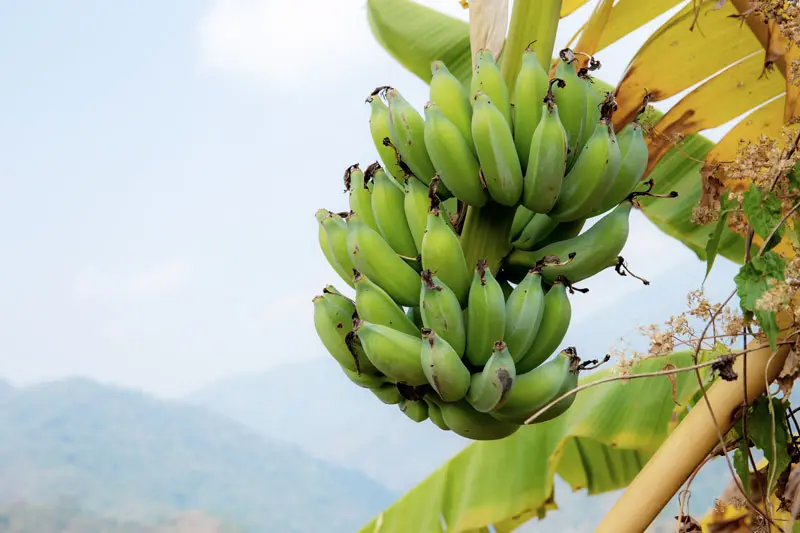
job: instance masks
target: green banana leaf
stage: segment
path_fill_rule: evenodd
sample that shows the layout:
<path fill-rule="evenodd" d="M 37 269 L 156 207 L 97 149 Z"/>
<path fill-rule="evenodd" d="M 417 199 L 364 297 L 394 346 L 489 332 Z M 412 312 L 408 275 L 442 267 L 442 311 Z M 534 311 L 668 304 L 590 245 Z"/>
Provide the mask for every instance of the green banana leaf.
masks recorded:
<path fill-rule="evenodd" d="M 586 488 L 590 495 L 626 487 L 668 435 L 676 401 L 681 406 L 687 406 L 699 388 L 693 372 L 675 373 L 674 396 L 672 382 L 666 377 L 633 379 L 598 385 L 580 392 L 569 411 L 557 419 L 524 427 L 507 439 L 474 443 L 455 456 L 361 529 L 362 533 L 444 532 L 451 533 L 478 531 L 491 525 L 498 532 L 512 531 L 525 522 L 554 508 L 554 477 L 556 473 L 575 490 Z M 661 371 L 669 364 L 681 369 L 692 364 L 692 352 L 687 351 L 640 360 L 632 367 L 631 374 Z M 610 369 L 582 376 L 581 384 L 609 376 Z"/>
<path fill-rule="evenodd" d="M 376 39 L 398 62 L 428 84 L 431 78 L 430 63 L 435 60 L 444 60 L 452 74 L 465 83 L 471 78 L 471 66 L 468 24 L 410 0 L 368 0 L 367 10 L 369 22 Z M 674 190 L 679 193 L 679 198 L 666 201 L 648 198 L 641 198 L 642 211 L 662 232 L 681 241 L 702 260 L 706 259 L 705 247 L 713 227 L 696 225 L 691 220 L 691 212 L 701 196 L 701 172 L 703 158 L 715 144 L 700 134 L 687 135 L 680 148 L 673 148 L 657 163 L 649 175 L 657 183 L 654 192 L 667 193 Z M 744 255 L 744 239 L 725 226 L 718 248 L 718 254 L 738 263 L 742 262 Z M 599 80 L 595 80 L 604 90 L 613 88 Z M 660 119 L 663 113 L 654 112 L 653 121 Z"/>

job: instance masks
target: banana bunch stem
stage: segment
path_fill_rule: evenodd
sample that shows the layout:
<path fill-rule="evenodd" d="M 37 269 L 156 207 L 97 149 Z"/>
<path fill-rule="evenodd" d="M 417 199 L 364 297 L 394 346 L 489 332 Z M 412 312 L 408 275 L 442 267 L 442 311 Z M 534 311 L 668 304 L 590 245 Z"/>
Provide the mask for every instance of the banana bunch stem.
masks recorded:
<path fill-rule="evenodd" d="M 468 265 L 475 265 L 479 259 L 484 259 L 494 275 L 497 273 L 505 256 L 511 251 L 510 234 L 515 211 L 493 202 L 489 202 L 480 209 L 472 206 L 468 208 L 460 240 L 466 261 Z"/>

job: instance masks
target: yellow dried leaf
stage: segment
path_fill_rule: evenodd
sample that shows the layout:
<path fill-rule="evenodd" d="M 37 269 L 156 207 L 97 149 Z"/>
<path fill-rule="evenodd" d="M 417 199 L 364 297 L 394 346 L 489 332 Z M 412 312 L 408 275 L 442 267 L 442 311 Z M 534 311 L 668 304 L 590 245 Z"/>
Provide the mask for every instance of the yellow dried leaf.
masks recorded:
<path fill-rule="evenodd" d="M 581 7 L 590 0 L 563 0 L 560 15 L 561 18 L 565 17 L 572 13 Z"/>
<path fill-rule="evenodd" d="M 715 76 L 689 93 L 669 110 L 655 126 L 656 134 L 649 138 L 649 154 L 648 173 L 674 145 L 674 139 L 724 124 L 771 98 L 781 94 L 784 88 L 783 80 L 779 77 L 760 77 L 762 66 L 762 56 L 757 51 L 741 62 Z"/>
<path fill-rule="evenodd" d="M 730 17 L 738 12 L 732 7 L 727 5 L 719 10 L 713 10 L 713 1 L 707 0 L 700 5 L 700 16 L 703 21 L 702 31 L 689 29 L 695 16 L 691 3 L 655 32 L 641 48 L 631 62 L 617 90 L 618 109 L 614 122 L 616 127 L 628 123 L 640 108 L 643 96 L 647 93 L 651 95 L 651 101 L 663 100 L 702 81 L 761 48 L 759 40 L 735 19 Z"/>
<path fill-rule="evenodd" d="M 598 44 L 597 51 L 601 50 L 637 29 L 683 1 L 681 0 L 619 0 L 614 7 Z"/>
<path fill-rule="evenodd" d="M 592 55 L 596 53 L 601 38 L 611 13 L 614 2 L 613 0 L 600 0 L 596 6 L 589 19 L 585 25 L 575 49 L 575 51 Z M 579 57 L 580 65 L 585 66 L 588 62 L 588 58 L 584 57 Z"/>

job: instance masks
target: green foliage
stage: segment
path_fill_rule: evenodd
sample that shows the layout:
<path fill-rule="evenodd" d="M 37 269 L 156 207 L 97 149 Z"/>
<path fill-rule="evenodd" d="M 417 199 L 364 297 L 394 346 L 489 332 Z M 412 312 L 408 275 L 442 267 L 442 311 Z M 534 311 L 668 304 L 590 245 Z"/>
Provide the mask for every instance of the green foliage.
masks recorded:
<path fill-rule="evenodd" d="M 770 191 L 763 192 L 755 184 L 751 184 L 749 190 L 744 193 L 742 205 L 744 212 L 756 235 L 765 240 L 769 237 L 774 228 L 778 225 L 782 217 L 782 209 L 781 202 L 774 193 Z M 769 250 L 778 244 L 784 232 L 784 227 L 780 226 L 770 240 L 765 249 Z"/>
<path fill-rule="evenodd" d="M 791 463 L 788 451 L 789 431 L 785 414 L 787 407 L 787 402 L 776 398 L 772 398 L 762 395 L 749 408 L 747 428 L 749 438 L 758 450 L 763 450 L 765 458 L 769 461 L 769 488 L 768 493 L 772 492 L 779 475 Z M 772 405 L 772 413 L 770 413 L 770 401 Z"/>
<path fill-rule="evenodd" d="M 471 75 L 469 28 L 467 23 L 444 14 L 433 9 L 408 0 L 368 0 L 367 5 L 368 22 L 377 41 L 401 64 L 428 84 L 432 76 L 431 65 L 433 60 L 442 60 L 453 75 L 466 84 Z"/>
<path fill-rule="evenodd" d="M 736 284 L 742 310 L 751 315 L 755 315 L 762 330 L 768 338 L 771 348 L 775 351 L 778 333 L 778 327 L 775 312 L 758 309 L 757 302 L 769 288 L 769 279 L 775 279 L 783 281 L 786 264 L 784 258 L 771 251 L 761 256 L 757 256 L 750 262 L 743 265 L 734 279 Z"/>
<path fill-rule="evenodd" d="M 720 214 L 713 231 L 709 235 L 708 241 L 705 247 L 707 266 L 704 283 L 712 269 L 719 250 L 720 241 L 724 231 L 727 227 L 727 218 L 730 211 L 729 201 L 724 193 L 720 199 L 721 206 L 720 209 Z"/>

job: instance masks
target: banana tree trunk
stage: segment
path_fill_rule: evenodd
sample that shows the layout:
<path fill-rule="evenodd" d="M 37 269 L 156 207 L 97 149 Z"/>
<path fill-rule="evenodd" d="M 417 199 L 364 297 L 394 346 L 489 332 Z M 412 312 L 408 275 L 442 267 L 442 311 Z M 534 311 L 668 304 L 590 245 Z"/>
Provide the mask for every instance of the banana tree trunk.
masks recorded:
<path fill-rule="evenodd" d="M 702 399 L 680 423 L 636 477 L 597 528 L 595 533 L 640 533 L 648 527 L 695 470 L 719 442 L 719 433 L 726 434 L 735 424 L 745 402 L 743 382 L 745 358 L 740 356 L 733 365 L 739 379 L 732 381 L 717 380 L 707 391 L 706 399 Z M 767 345 L 753 350 L 746 356 L 747 399 L 750 404 L 767 390 L 767 382 L 772 382 L 780 373 L 790 348 L 789 343 L 781 343 L 775 353 Z M 792 323 L 791 317 L 782 313 L 777 317 L 782 331 L 781 340 L 796 340 L 796 335 L 786 339 L 788 329 Z M 756 338 L 750 343 L 749 348 L 766 344 L 762 338 Z M 710 413 L 710 406 L 719 428 L 715 424 Z"/>

